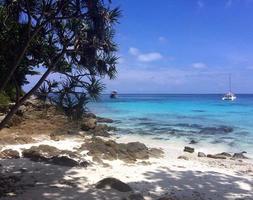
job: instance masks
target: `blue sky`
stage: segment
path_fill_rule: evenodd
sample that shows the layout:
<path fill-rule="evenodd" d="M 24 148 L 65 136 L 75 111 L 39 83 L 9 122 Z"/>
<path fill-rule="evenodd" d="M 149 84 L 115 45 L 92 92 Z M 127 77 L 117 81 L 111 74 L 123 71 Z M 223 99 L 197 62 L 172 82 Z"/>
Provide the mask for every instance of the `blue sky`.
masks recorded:
<path fill-rule="evenodd" d="M 140 0 L 114 0 L 113 4 L 119 6 L 123 10 L 123 15 L 116 29 L 117 33 L 116 40 L 119 45 L 119 54 L 120 58 L 118 68 L 118 79 L 110 81 L 104 80 L 107 86 L 106 93 L 112 90 L 116 90 L 122 93 L 225 93 L 228 89 L 228 73 L 232 74 L 233 90 L 237 93 L 253 93 L 253 0 L 158 0 L 154 1 Z"/>
<path fill-rule="evenodd" d="M 115 89 L 123 93 L 134 92 L 153 93 L 224 93 L 228 88 L 228 74 L 231 73 L 233 82 L 233 90 L 238 93 L 253 93 L 253 0 L 160 0 L 156 1 L 136 0 L 114 0 L 114 4 L 120 6 L 123 12 L 120 25 L 117 26 L 117 40 L 120 50 L 119 54 L 121 58 L 118 68 L 119 73 L 117 79 L 112 81 L 106 81 L 108 91 Z"/>

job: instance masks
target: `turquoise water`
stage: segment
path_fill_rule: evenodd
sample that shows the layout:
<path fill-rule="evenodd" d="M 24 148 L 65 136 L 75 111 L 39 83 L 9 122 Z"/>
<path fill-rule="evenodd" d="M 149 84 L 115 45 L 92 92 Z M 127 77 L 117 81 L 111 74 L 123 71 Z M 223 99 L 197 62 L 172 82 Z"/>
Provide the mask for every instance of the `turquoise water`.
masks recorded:
<path fill-rule="evenodd" d="M 222 95 L 179 95 L 157 94 L 144 94 L 140 95 L 132 94 L 122 94 L 116 99 L 110 99 L 108 95 L 103 95 L 100 102 L 95 103 L 91 103 L 89 107 L 91 111 L 102 116 L 111 118 L 115 120 L 114 126 L 118 127 L 120 134 L 126 134 L 149 135 L 154 139 L 159 140 L 182 140 L 186 142 L 193 140 L 200 144 L 203 143 L 217 144 L 226 146 L 234 151 L 247 151 L 251 157 L 253 154 L 253 95 L 237 95 L 238 99 L 233 102 L 221 101 Z"/>

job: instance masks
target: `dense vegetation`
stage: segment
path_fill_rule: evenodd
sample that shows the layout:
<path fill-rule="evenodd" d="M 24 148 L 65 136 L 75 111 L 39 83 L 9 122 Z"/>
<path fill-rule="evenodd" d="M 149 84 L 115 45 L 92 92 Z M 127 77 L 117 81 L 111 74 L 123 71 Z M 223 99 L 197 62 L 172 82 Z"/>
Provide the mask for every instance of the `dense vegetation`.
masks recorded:
<path fill-rule="evenodd" d="M 15 101 L 15 104 L 5 118 L 0 124 L 0 129 L 8 122 L 22 104 L 44 84 L 50 83 L 48 79 L 52 73 L 61 74 L 62 79 L 56 79 L 57 85 L 57 92 L 62 94 L 62 103 L 69 93 L 74 94 L 78 92 L 81 96 L 81 100 L 84 104 L 91 99 L 97 99 L 104 86 L 101 84 L 100 79 L 107 76 L 111 79 L 115 77 L 116 71 L 117 58 L 115 55 L 117 47 L 113 40 L 115 32 L 114 26 L 118 21 L 120 14 L 119 8 L 110 8 L 111 2 L 107 2 L 102 0 L 38 0 L 5 0 L 0 2 L 0 94 Z M 26 75 L 35 75 L 37 71 L 42 73 L 38 82 L 26 94 L 22 94 L 22 86 L 27 83 Z M 47 85 L 43 85 L 45 90 Z"/>

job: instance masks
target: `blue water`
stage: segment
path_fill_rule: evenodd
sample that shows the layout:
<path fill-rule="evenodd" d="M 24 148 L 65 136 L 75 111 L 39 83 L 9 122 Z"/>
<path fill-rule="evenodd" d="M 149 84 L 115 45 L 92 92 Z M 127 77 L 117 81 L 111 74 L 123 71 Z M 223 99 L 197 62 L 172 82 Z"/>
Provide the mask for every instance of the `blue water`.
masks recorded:
<path fill-rule="evenodd" d="M 209 143 L 215 145 L 219 144 L 229 147 L 235 151 L 247 151 L 249 155 L 253 155 L 253 95 L 237 95 L 238 99 L 232 102 L 222 101 L 222 95 L 183 95 L 161 94 L 122 94 L 116 99 L 110 99 L 108 95 L 103 95 L 100 101 L 95 103 L 90 103 L 89 107 L 91 111 L 102 116 L 111 118 L 115 120 L 114 126 L 118 127 L 120 134 L 127 134 L 150 135 L 153 139 L 162 140 L 183 140 L 187 142 L 194 140 L 200 143 Z"/>

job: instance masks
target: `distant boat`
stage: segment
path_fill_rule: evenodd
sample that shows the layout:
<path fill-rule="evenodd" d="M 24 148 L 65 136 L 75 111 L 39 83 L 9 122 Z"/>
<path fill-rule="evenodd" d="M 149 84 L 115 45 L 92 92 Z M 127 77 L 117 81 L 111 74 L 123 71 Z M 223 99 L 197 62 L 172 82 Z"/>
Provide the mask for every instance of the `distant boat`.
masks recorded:
<path fill-rule="evenodd" d="M 110 95 L 110 98 L 116 98 L 117 96 L 117 91 L 112 91 Z"/>
<path fill-rule="evenodd" d="M 222 100 L 232 101 L 236 100 L 237 97 L 235 95 L 231 90 L 231 75 L 229 75 L 229 92 L 227 93 L 223 96 Z"/>

